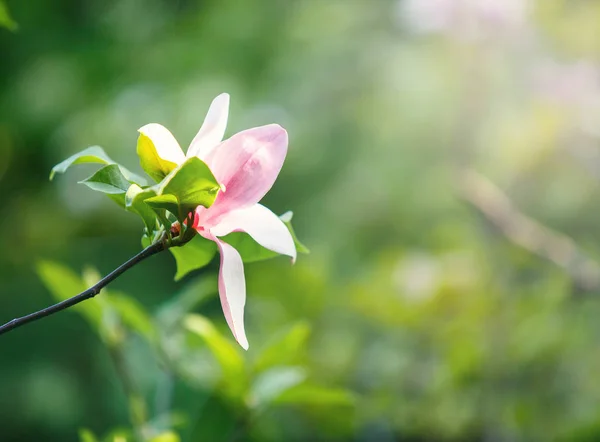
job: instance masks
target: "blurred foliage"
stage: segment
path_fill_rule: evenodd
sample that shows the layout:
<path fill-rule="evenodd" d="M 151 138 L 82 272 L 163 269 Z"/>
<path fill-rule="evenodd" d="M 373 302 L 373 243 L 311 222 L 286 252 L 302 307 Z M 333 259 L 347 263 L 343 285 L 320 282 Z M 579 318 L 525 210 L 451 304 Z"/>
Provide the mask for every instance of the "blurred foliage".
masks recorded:
<path fill-rule="evenodd" d="M 170 377 L 180 377 L 189 388 L 214 387 L 212 400 L 220 402 L 224 412 L 235 422 L 230 435 L 226 432 L 218 436 L 211 433 L 210 440 L 227 440 L 231 437 L 241 437 L 237 432 L 245 430 L 257 416 L 274 407 L 292 406 L 307 407 L 319 406 L 328 409 L 344 409 L 353 405 L 355 399 L 348 391 L 311 384 L 307 369 L 298 364 L 302 364 L 309 328 L 305 322 L 283 331 L 279 338 L 256 353 L 257 363 L 245 360 L 237 343 L 226 337 L 204 316 L 186 313 L 186 294 L 175 298 L 176 311 L 171 304 L 166 309 L 177 314 L 163 314 L 161 308 L 155 318 L 151 318 L 141 305 L 131 297 L 105 289 L 102 294 L 75 308 L 99 334 L 111 357 L 129 405 L 129 417 L 134 428 L 114 434 L 110 433 L 103 440 L 110 442 L 118 439 L 157 442 L 180 441 L 179 436 L 168 428 L 174 426 L 171 417 L 175 410 L 170 410 L 171 394 L 155 398 L 163 413 L 150 420 L 146 396 L 152 392 L 140 391 L 137 373 L 132 370 L 129 358 L 128 342 L 135 334 L 143 340 L 140 344 L 156 358 L 156 369 L 161 370 Z M 38 274 L 58 302 L 81 288 L 96 282 L 99 274 L 92 269 L 87 269 L 81 278 L 60 264 L 44 261 L 38 267 Z M 98 440 L 90 430 L 81 429 L 80 442 Z M 203 440 L 205 428 L 192 430 L 190 438 Z M 196 361 L 201 358 L 210 366 L 196 366 Z M 203 294 L 202 288 L 194 287 L 194 293 Z M 202 418 L 196 425 L 205 426 Z"/>
<path fill-rule="evenodd" d="M 3 441 L 128 441 L 138 436 L 150 441 L 249 441 L 540 440 L 593 441 L 600 437 L 598 369 L 600 232 L 597 217 L 600 200 L 600 6 L 596 0 L 508 0 L 501 2 L 466 0 L 269 0 L 89 1 L 10 0 L 5 3 L 20 31 L 0 30 L 0 181 L 2 200 L 0 207 L 0 310 L 6 321 L 75 293 L 137 252 L 142 224 L 68 177 L 46 182 L 51 166 L 84 148 L 98 144 L 118 163 L 136 164 L 136 129 L 152 121 L 166 125 L 185 146 L 197 131 L 212 97 L 225 90 L 232 95 L 229 135 L 248 127 L 275 122 L 289 130 L 291 147 L 282 174 L 264 203 L 278 213 L 293 208 L 295 228 L 312 252 L 292 266 L 282 258 L 246 265 L 248 352 L 242 352 L 230 337 L 216 296 L 215 263 L 174 283 L 175 263 L 169 254 L 160 254 L 122 276 L 108 290 L 71 313 L 61 313 L 0 338 L 0 419 Z M 474 171 L 497 186 L 502 195 L 492 199 L 486 181 L 462 181 Z M 73 178 L 84 179 L 93 171 L 82 164 Z"/>
<path fill-rule="evenodd" d="M 17 29 L 18 27 L 17 23 L 13 20 L 6 6 L 3 1 L 0 1 L 0 27 L 5 27 L 5 28 L 13 31 Z"/>

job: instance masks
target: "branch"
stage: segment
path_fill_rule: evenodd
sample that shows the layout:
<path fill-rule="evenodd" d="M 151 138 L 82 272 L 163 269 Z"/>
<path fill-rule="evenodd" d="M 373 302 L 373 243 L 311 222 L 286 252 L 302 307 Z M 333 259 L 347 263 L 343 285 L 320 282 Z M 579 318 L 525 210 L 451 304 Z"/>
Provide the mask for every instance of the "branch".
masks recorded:
<path fill-rule="evenodd" d="M 486 177 L 471 169 L 466 169 L 459 182 L 459 192 L 461 197 L 474 206 L 501 232 L 511 241 L 542 258 L 552 262 L 566 271 L 577 285 L 586 290 L 597 289 L 600 285 L 600 265 L 579 248 L 571 238 L 558 232 L 554 231 L 520 212 L 508 197 L 493 183 Z"/>
<path fill-rule="evenodd" d="M 167 249 L 168 246 L 163 237 L 161 239 L 146 248 L 123 264 L 118 267 L 109 274 L 103 278 L 96 284 L 83 292 L 77 295 L 41 310 L 19 318 L 14 319 L 5 324 L 0 327 L 0 335 L 26 324 L 61 311 L 93 297 L 99 294 L 102 289 L 117 278 L 122 274 L 147 258 Z"/>

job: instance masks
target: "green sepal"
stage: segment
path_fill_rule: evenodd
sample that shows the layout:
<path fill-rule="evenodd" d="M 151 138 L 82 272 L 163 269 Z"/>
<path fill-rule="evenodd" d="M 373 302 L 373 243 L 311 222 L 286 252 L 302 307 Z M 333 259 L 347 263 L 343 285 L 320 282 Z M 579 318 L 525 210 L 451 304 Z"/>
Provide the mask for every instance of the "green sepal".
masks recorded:
<path fill-rule="evenodd" d="M 157 195 L 146 199 L 145 203 L 155 209 L 165 209 L 175 215 L 180 222 L 184 221 L 190 212 L 194 211 L 199 206 L 210 207 L 216 199 L 220 187 L 210 169 L 203 161 L 196 157 L 192 157 L 172 171 L 162 182 L 155 186 Z"/>
<path fill-rule="evenodd" d="M 101 147 L 97 146 L 91 146 L 75 154 L 53 167 L 49 177 L 51 181 L 57 173 L 65 173 L 72 165 L 89 163 L 106 165 L 117 164 L 116 162 L 109 157 Z M 130 171 L 123 166 L 119 166 L 122 174 L 128 181 L 136 183 L 141 186 L 148 184 L 145 179 Z"/>
<path fill-rule="evenodd" d="M 168 249 L 173 255 L 176 261 L 177 266 L 177 270 L 174 280 L 178 281 L 191 272 L 207 265 L 212 260 L 216 253 L 217 249 L 216 243 L 197 234 L 187 243 L 180 247 L 172 247 Z"/>

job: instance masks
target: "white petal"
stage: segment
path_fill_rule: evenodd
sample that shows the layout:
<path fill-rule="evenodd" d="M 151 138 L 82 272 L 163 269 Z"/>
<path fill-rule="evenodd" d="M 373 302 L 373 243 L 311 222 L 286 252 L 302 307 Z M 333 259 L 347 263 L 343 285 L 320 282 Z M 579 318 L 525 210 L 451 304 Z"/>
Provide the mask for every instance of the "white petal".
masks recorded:
<path fill-rule="evenodd" d="M 155 123 L 151 123 L 142 127 L 137 131 L 150 139 L 154 145 L 157 155 L 162 159 L 177 164 L 182 164 L 185 160 L 185 156 L 177 141 L 170 131 L 162 125 Z"/>
<path fill-rule="evenodd" d="M 188 158 L 194 156 L 204 159 L 210 152 L 214 148 L 222 141 L 226 129 L 228 118 L 230 97 L 226 92 L 218 96 L 212 101 L 202 126 L 197 134 L 192 141 L 187 153 Z"/>
<path fill-rule="evenodd" d="M 233 334 L 237 341 L 246 351 L 249 347 L 244 328 L 244 309 L 246 297 L 246 292 L 244 271 L 242 259 L 238 252 L 230 245 L 215 238 L 220 251 L 219 292 L 222 308 L 227 322 Z"/>
<path fill-rule="evenodd" d="M 210 229 L 211 233 L 216 236 L 224 236 L 235 231 L 242 231 L 247 233 L 258 243 L 262 246 L 275 252 L 289 256 L 294 260 L 296 259 L 296 248 L 292 237 L 289 231 L 281 219 L 269 209 L 260 204 L 256 204 L 247 208 L 230 211 L 220 216 L 216 225 Z"/>

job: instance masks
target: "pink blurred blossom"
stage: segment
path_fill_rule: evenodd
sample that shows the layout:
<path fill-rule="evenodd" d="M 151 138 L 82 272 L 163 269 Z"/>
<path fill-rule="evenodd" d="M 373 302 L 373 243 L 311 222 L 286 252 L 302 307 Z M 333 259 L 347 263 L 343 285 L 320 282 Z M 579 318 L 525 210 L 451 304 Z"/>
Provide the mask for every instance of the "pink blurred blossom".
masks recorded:
<path fill-rule="evenodd" d="M 517 31 L 525 25 L 528 17 L 529 5 L 529 0 L 400 0 L 399 5 L 399 12 L 400 18 L 412 30 L 417 33 L 444 33 L 454 37 L 470 40 L 496 36 Z"/>

